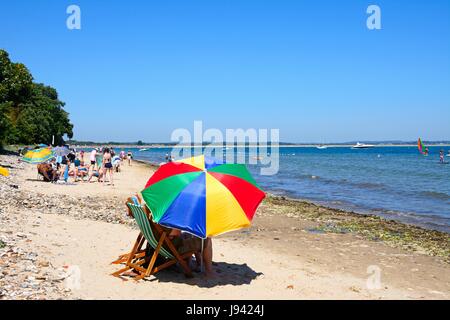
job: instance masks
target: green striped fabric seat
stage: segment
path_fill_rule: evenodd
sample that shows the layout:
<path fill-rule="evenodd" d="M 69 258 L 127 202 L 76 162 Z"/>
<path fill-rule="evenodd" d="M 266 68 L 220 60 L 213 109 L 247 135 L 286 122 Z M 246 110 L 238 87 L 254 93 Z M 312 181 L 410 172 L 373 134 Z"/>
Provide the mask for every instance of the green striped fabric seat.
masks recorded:
<path fill-rule="evenodd" d="M 134 204 L 126 203 L 132 212 L 135 219 L 141 231 L 145 238 L 154 249 L 156 249 L 158 242 L 154 235 L 147 216 L 142 206 Z M 159 254 L 168 259 L 174 259 L 175 257 L 168 251 L 163 247 L 161 246 Z"/>

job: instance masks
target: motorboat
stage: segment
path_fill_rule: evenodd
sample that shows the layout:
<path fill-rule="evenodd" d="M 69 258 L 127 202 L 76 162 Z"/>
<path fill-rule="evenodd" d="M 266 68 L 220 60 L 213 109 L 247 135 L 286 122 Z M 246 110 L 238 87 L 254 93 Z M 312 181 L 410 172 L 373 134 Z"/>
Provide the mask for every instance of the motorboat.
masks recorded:
<path fill-rule="evenodd" d="M 363 149 L 376 147 L 374 145 L 361 143 L 360 142 L 356 142 L 358 143 L 351 148 L 354 149 Z"/>
<path fill-rule="evenodd" d="M 328 147 L 324 145 L 319 145 L 315 147 L 318 149 L 322 149 L 320 150 L 324 149 L 327 149 Z"/>

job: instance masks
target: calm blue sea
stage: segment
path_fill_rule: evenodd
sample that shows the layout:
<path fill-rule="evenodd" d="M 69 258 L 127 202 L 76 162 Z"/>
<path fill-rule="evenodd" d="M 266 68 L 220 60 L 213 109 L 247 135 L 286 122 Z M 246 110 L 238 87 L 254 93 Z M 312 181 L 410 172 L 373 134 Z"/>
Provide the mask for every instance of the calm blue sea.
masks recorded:
<path fill-rule="evenodd" d="M 354 211 L 360 213 L 372 213 L 385 217 L 450 233 L 450 165 L 439 164 L 439 151 L 442 147 L 430 147 L 430 153 L 427 158 L 419 154 L 416 147 L 377 147 L 370 149 L 352 149 L 348 147 L 332 147 L 322 150 L 312 147 L 283 147 L 279 149 L 280 166 L 278 174 L 271 176 L 260 176 L 258 165 L 248 165 L 250 170 L 259 184 L 265 191 L 294 198 L 305 199 L 331 207 Z M 169 148 L 157 148 L 144 151 L 133 150 L 135 158 L 156 163 L 163 163 L 165 154 L 171 152 Z M 444 147 L 446 155 L 450 147 Z M 446 157 L 446 161 L 450 161 L 450 157 Z"/>

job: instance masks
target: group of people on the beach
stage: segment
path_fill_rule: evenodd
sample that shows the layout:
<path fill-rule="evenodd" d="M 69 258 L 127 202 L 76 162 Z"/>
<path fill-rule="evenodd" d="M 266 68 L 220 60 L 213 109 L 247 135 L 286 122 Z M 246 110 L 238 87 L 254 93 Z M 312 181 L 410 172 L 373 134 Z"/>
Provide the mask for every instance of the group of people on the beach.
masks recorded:
<path fill-rule="evenodd" d="M 74 182 L 82 181 L 83 182 L 101 182 L 104 186 L 107 181 L 110 185 L 114 185 L 113 177 L 115 172 L 117 173 L 121 171 L 121 167 L 126 161 L 130 167 L 132 164 L 133 155 L 131 151 L 127 151 L 121 150 L 117 156 L 114 148 L 105 147 L 101 148 L 95 148 L 90 151 L 88 155 L 82 150 L 78 152 L 76 149 L 70 149 L 68 155 L 52 157 L 49 161 L 37 165 L 38 173 L 43 177 L 44 181 L 55 182 L 62 180 L 68 182 L 70 176 Z M 86 161 L 87 156 L 90 160 Z"/>

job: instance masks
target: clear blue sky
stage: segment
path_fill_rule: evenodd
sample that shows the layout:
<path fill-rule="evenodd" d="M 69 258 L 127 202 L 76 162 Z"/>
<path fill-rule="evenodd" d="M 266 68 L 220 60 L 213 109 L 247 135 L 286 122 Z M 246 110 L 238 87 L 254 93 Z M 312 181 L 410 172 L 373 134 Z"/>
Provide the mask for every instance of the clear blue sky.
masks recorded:
<path fill-rule="evenodd" d="M 419 136 L 426 140 L 450 139 L 450 1 L 400 0 L 283 1 L 239 0 L 170 1 L 15 0 L 0 2 L 0 46 L 9 52 L 12 60 L 26 63 L 37 81 L 56 87 L 75 126 L 75 138 L 102 141 L 169 141 L 172 130 L 182 127 L 192 129 L 194 120 L 204 120 L 204 127 L 227 128 L 279 128 L 282 142 L 327 142 L 357 140 L 415 139 Z M 366 8 L 371 4 L 380 5 L 382 13 L 382 30 L 372 32 L 366 28 Z M 66 29 L 66 9 L 72 3 L 81 7 L 82 30 Z"/>

